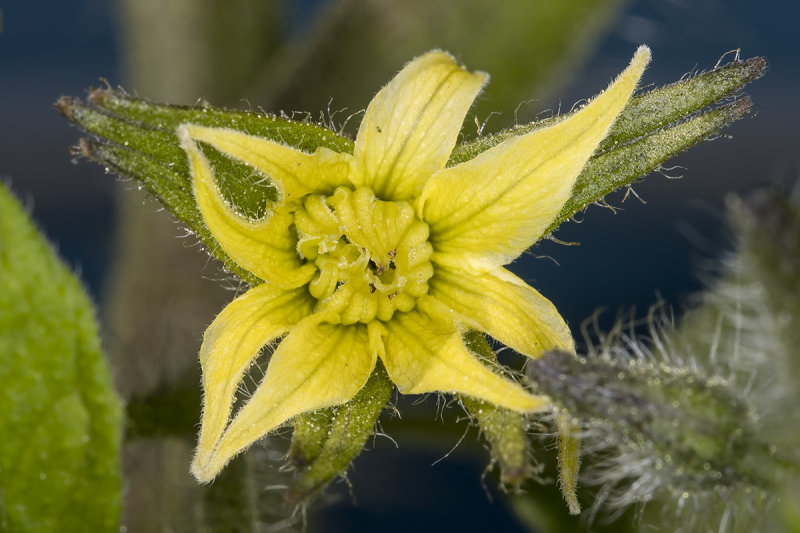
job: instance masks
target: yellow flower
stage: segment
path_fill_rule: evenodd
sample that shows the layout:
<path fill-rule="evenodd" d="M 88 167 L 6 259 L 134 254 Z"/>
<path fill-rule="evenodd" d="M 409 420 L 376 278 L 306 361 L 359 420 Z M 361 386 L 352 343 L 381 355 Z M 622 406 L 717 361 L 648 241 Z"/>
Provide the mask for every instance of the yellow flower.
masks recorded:
<path fill-rule="evenodd" d="M 550 349 L 573 350 L 570 331 L 552 304 L 504 267 L 537 241 L 568 199 L 576 178 L 632 94 L 650 56 L 649 48 L 639 47 L 630 65 L 610 87 L 577 113 L 555 125 L 513 138 L 460 165 L 445 167 L 468 109 L 489 76 L 464 70 L 447 53 L 432 51 L 410 62 L 368 105 L 351 155 L 321 148 L 312 154 L 234 130 L 183 124 L 177 131 L 189 159 L 195 198 L 209 231 L 232 260 L 265 281 L 232 301 L 207 328 L 200 352 L 204 392 L 202 425 L 192 471 L 199 481 L 211 481 L 231 458 L 267 433 L 301 413 L 347 402 L 362 388 L 380 358 L 400 393 L 414 394 L 436 391 L 472 396 L 515 411 L 530 412 L 549 406 L 547 398 L 530 395 L 518 384 L 495 373 L 465 347 L 461 333 L 470 328 L 484 332 L 524 355 L 535 357 Z M 277 185 L 280 197 L 263 220 L 251 220 L 236 212 L 224 199 L 200 144 L 206 144 L 249 165 Z M 265 377 L 247 403 L 230 419 L 235 393 L 244 373 L 263 347 L 286 335 L 272 355 Z"/>

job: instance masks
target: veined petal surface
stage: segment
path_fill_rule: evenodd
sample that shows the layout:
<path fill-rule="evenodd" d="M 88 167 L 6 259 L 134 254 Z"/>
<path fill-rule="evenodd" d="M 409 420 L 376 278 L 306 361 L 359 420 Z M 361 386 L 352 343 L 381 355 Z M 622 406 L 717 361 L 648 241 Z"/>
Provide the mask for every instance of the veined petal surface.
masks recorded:
<path fill-rule="evenodd" d="M 449 54 L 439 51 L 433 51 L 416 58 L 405 66 L 375 97 L 368 106 L 357 136 L 354 151 L 356 169 L 352 177 L 354 185 L 371 188 L 383 200 L 406 200 L 418 195 L 426 180 L 435 172 L 443 168 L 455 144 L 467 111 L 489 77 L 484 73 L 471 73 L 459 66 Z"/>
<path fill-rule="evenodd" d="M 430 281 L 430 295 L 455 312 L 458 320 L 467 326 L 487 333 L 504 344 L 521 353 L 531 357 L 537 357 L 545 351 L 553 349 L 573 351 L 574 345 L 570 330 L 552 303 L 518 277 L 500 266 L 494 271 L 477 275 L 437 265 L 435 275 Z"/>
<path fill-rule="evenodd" d="M 199 355 L 203 375 L 204 403 L 197 455 L 203 458 L 211 453 L 224 430 L 230 415 L 235 394 L 242 377 L 263 346 L 281 336 L 313 311 L 314 301 L 304 287 L 285 291 L 272 285 L 264 283 L 249 290 L 226 306 L 204 333 L 204 338 Z"/>
<path fill-rule="evenodd" d="M 434 308 L 435 302 L 420 300 L 416 309 L 406 313 L 398 313 L 385 325 L 387 332 L 384 342 L 385 352 L 382 356 L 387 372 L 402 394 L 415 394 L 437 391 L 466 394 L 515 411 L 529 412 L 549 405 L 548 399 L 531 395 L 519 385 L 494 373 L 465 347 L 460 333 L 446 314 L 447 309 L 436 309 L 431 313 L 422 309 Z"/>
<path fill-rule="evenodd" d="M 278 188 L 284 202 L 291 202 L 310 192 L 330 193 L 338 186 L 348 184 L 351 156 L 345 153 L 338 153 L 326 148 L 320 148 L 312 154 L 262 138 L 231 129 L 206 127 L 190 124 L 179 126 L 178 134 L 184 145 L 187 140 L 204 142 L 224 153 L 254 167 L 272 180 Z"/>
<path fill-rule="evenodd" d="M 313 265 L 303 265 L 296 251 L 296 236 L 288 231 L 294 220 L 286 205 L 273 209 L 266 219 L 252 221 L 235 212 L 223 198 L 217 184 L 209 161 L 190 138 L 184 137 L 182 145 L 188 156 L 193 183 L 194 194 L 205 223 L 220 246 L 236 263 L 260 278 L 287 287 L 296 287 L 308 282 L 314 274 Z"/>
<path fill-rule="evenodd" d="M 267 433 L 298 414 L 348 401 L 363 387 L 375 366 L 377 355 L 371 347 L 365 323 L 345 326 L 336 323 L 336 315 L 316 314 L 308 317 L 295 326 L 273 354 L 262 382 L 246 405 L 236 414 L 214 449 L 209 453 L 198 453 L 192 465 L 192 472 L 199 481 L 211 481 L 232 457 Z"/>
<path fill-rule="evenodd" d="M 563 207 L 582 168 L 604 137 L 632 94 L 650 58 L 648 47 L 639 47 L 629 67 L 602 93 L 577 113 L 557 124 L 506 141 L 467 162 L 440 171 L 427 182 L 417 205 L 418 210 L 431 229 L 431 240 L 436 252 L 473 257 L 469 261 L 473 267 L 487 269 L 509 263 L 541 237 L 542 233 Z"/>

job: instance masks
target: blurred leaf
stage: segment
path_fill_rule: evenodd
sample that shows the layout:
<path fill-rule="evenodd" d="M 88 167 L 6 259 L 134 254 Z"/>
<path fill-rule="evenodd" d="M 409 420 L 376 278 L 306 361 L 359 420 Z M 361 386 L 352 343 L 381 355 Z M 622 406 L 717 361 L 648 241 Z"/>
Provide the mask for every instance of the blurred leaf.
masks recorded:
<path fill-rule="evenodd" d="M 787 533 L 800 533 L 800 476 L 795 476 L 785 488 L 782 495 L 781 510 L 784 525 Z"/>
<path fill-rule="evenodd" d="M 34 228 L 21 207 L 6 189 L 0 185 L 0 384 L 0 494 L 0 529 L 4 531 L 118 531 L 121 491 L 118 457 L 122 418 L 120 402 L 112 388 L 108 369 L 100 345 L 92 306 L 79 282 L 57 258 L 50 247 Z"/>
<path fill-rule="evenodd" d="M 388 80 L 410 59 L 432 49 L 443 49 L 451 52 L 471 70 L 483 70 L 492 74 L 492 82 L 472 111 L 481 121 L 494 112 L 503 112 L 502 121 L 509 126 L 513 119 L 512 111 L 520 102 L 544 98 L 555 93 L 569 78 L 569 73 L 592 51 L 592 43 L 606 31 L 625 2 L 621 0 L 572 0 L 550 1 L 506 0 L 502 2 L 487 2 L 483 0 L 461 0 L 454 2 L 363 0 L 339 0 L 322 9 L 315 24 L 302 38 L 289 43 L 267 67 L 258 85 L 247 96 L 263 105 L 286 109 L 318 109 L 328 104 L 333 110 L 349 109 L 342 117 L 363 108 L 379 87 Z"/>
<path fill-rule="evenodd" d="M 198 97 L 226 102 L 237 101 L 242 95 L 242 88 L 251 85 L 266 60 L 285 37 L 288 29 L 283 15 L 289 4 L 278 0 L 171 0 L 166 3 L 160 0 L 117 0 L 117 7 L 119 34 L 117 48 L 126 78 L 138 90 L 153 97 L 177 103 L 194 103 Z"/>
<path fill-rule="evenodd" d="M 795 384 L 800 382 L 800 359 L 797 355 L 797 349 L 800 344 L 800 330 L 796 321 L 800 318 L 800 185 L 798 185 L 792 198 L 775 188 L 756 191 L 744 198 L 731 196 L 726 203 L 730 214 L 729 219 L 739 235 L 740 258 L 744 266 L 763 286 L 763 297 L 769 313 L 774 319 L 771 330 L 777 344 L 782 347 L 780 353 L 785 369 L 786 381 Z M 795 400 L 800 405 L 800 392 L 795 389 Z"/>

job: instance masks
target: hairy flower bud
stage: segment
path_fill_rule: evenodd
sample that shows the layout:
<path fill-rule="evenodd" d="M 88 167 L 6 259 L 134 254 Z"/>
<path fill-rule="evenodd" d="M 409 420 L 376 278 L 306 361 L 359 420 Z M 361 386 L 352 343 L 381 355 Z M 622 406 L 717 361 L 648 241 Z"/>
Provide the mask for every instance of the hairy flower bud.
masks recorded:
<path fill-rule="evenodd" d="M 628 504 L 660 500 L 658 506 L 649 506 L 641 516 L 663 525 L 671 511 L 678 515 L 675 528 L 690 531 L 774 531 L 794 512 L 792 484 L 800 471 L 800 419 L 797 390 L 796 327 L 789 327 L 797 315 L 800 274 L 797 236 L 800 232 L 800 202 L 772 190 L 758 192 L 745 199 L 732 198 L 727 202 L 737 237 L 737 252 L 722 262 L 719 279 L 700 297 L 701 305 L 688 313 L 677 327 L 664 318 L 659 324 L 651 315 L 651 337 L 648 342 L 612 331 L 601 345 L 592 347 L 586 357 L 555 351 L 528 363 L 529 373 L 540 391 L 582 423 L 589 465 L 583 481 L 601 486 L 595 510 L 602 505 L 621 511 Z"/>

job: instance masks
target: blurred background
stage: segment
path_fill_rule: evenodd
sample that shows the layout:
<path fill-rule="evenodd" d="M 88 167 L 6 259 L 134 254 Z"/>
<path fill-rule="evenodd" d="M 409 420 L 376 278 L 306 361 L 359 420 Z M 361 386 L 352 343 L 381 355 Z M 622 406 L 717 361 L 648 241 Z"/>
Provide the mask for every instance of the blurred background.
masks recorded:
<path fill-rule="evenodd" d="M 32 211 L 36 221 L 83 280 L 97 303 L 118 388 L 129 402 L 198 388 L 196 353 L 204 327 L 233 295 L 219 270 L 147 195 L 86 161 L 75 164 L 68 150 L 80 136 L 51 106 L 60 95 L 85 96 L 87 88 L 107 82 L 153 100 L 191 104 L 203 99 L 214 105 L 302 113 L 338 124 L 366 107 L 371 97 L 407 60 L 431 48 L 448 49 L 470 69 L 489 71 L 492 80 L 464 125 L 465 136 L 472 137 L 485 121 L 485 133 L 565 109 L 601 90 L 624 67 L 638 44 L 650 44 L 655 59 L 644 77 L 645 88 L 675 81 L 688 73 L 712 68 L 724 53 L 740 47 L 742 57 L 766 56 L 770 66 L 767 76 L 748 87 L 757 111 L 727 130 L 725 137 L 700 145 L 676 158 L 664 175 L 655 174 L 633 187 L 640 198 L 618 194 L 607 199 L 618 211 L 591 206 L 577 223 L 566 223 L 555 235 L 578 246 L 543 242 L 510 267 L 554 302 L 574 330 L 601 307 L 600 325 L 610 327 L 620 311 L 641 317 L 659 299 L 678 316 L 709 274 L 709 263 L 725 251 L 724 196 L 770 182 L 795 182 L 799 165 L 797 89 L 800 75 L 795 34 L 800 8 L 794 2 L 729 0 L 536 0 L 427 2 L 423 0 L 249 0 L 196 2 L 187 0 L 0 0 L 0 176 Z M 423 407 L 402 399 L 403 420 L 387 417 L 382 428 L 399 444 L 379 436 L 359 458 L 349 476 L 351 487 L 341 482 L 307 511 L 308 531 L 434 531 L 529 531 L 525 510 L 496 491 L 496 479 L 483 475 L 488 458 L 474 430 L 445 458 L 468 428 L 455 409 L 436 418 L 434 401 Z M 130 425 L 125 453 L 127 531 L 194 531 L 210 525 L 208 498 L 186 474 L 192 446 L 191 437 Z M 286 439 L 276 438 L 251 454 L 277 467 Z M 252 503 L 231 505 L 230 512 L 252 521 L 269 520 L 252 511 Z M 195 421 L 198 407 L 193 395 L 178 406 L 187 406 L 177 417 Z M 268 493 L 261 490 L 227 497 L 268 502 Z M 353 134 L 361 116 L 355 115 L 344 130 Z"/>

